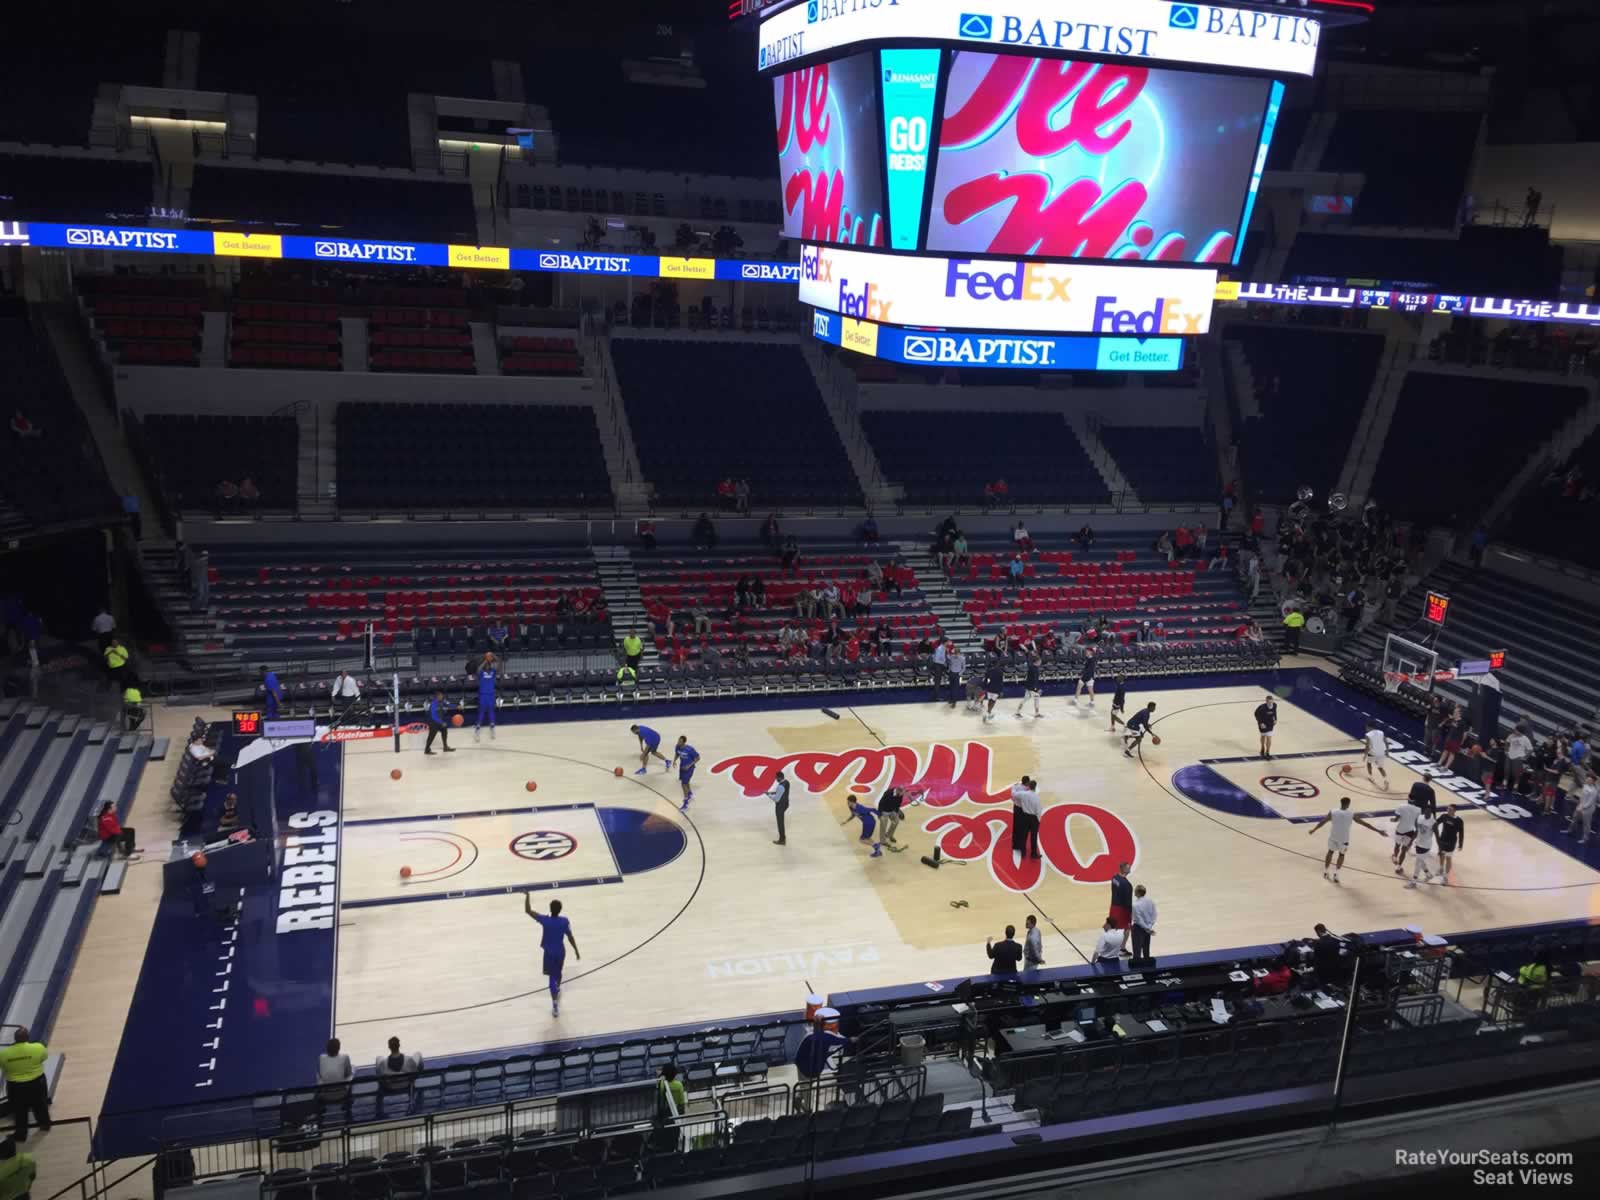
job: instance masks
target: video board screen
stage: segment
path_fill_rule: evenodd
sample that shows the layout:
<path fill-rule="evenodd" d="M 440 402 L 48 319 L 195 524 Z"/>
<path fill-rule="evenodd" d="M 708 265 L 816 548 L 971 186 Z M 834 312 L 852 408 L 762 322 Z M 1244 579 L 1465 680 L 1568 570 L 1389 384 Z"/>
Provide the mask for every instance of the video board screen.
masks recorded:
<path fill-rule="evenodd" d="M 952 55 L 936 143 L 936 158 L 925 248 L 931 251 L 1049 257 L 1219 263 L 1232 261 L 1262 133 L 1271 80 L 1137 66 L 961 51 Z"/>
<path fill-rule="evenodd" d="M 881 177 L 876 54 L 869 52 L 773 77 L 775 122 L 785 237 L 842 244 L 881 246 L 887 243 L 883 185 Z"/>

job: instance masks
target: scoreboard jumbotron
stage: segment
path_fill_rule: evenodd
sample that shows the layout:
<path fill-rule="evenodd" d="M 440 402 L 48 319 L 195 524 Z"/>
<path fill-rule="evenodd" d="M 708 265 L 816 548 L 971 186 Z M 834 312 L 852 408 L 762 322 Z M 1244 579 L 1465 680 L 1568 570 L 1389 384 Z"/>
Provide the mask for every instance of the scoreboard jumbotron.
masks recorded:
<path fill-rule="evenodd" d="M 771 83 L 784 235 L 801 244 L 800 300 L 813 309 L 816 337 L 897 361 L 1066 369 L 1177 370 L 1182 343 L 1135 356 L 1123 343 L 1175 340 L 1208 332 L 1220 270 L 1239 262 L 1283 96 L 1283 78 L 1312 74 L 1324 24 L 1359 18 L 1366 5 L 1193 4 L 1151 0 L 1009 0 L 998 10 L 979 0 L 800 0 L 761 9 L 756 68 Z"/>

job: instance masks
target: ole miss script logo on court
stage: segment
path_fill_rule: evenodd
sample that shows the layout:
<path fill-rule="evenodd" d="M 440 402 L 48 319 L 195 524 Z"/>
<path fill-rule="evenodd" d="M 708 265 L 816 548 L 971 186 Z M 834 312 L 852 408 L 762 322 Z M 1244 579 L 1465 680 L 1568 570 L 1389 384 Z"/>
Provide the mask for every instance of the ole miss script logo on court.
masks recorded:
<path fill-rule="evenodd" d="M 1009 785 L 994 791 L 990 782 L 991 751 L 985 744 L 969 742 L 957 747 L 935 742 L 924 753 L 907 747 L 859 748 L 836 753 L 806 752 L 780 756 L 745 755 L 719 761 L 710 768 L 713 774 L 727 773 L 748 797 L 762 796 L 773 786 L 777 772 L 783 770 L 795 788 L 819 796 L 843 782 L 858 792 L 878 792 L 894 784 L 927 789 L 926 808 L 947 809 L 963 804 L 980 806 L 980 812 L 941 812 L 924 821 L 921 829 L 934 836 L 943 856 L 963 862 L 987 858 L 991 874 L 1002 887 L 1022 893 L 1037 887 L 1047 868 L 1070 880 L 1088 884 L 1108 883 L 1120 862 L 1137 862 L 1137 844 L 1132 832 L 1118 815 L 1092 804 L 1056 803 L 1046 808 L 1041 819 L 1040 846 L 1044 861 L 1017 858 L 1011 843 L 1012 812 Z"/>
<path fill-rule="evenodd" d="M 541 830 L 521 834 L 512 840 L 509 847 L 513 854 L 530 860 L 545 861 L 560 859 L 572 854 L 577 848 L 577 841 L 565 832 Z"/>
<path fill-rule="evenodd" d="M 1267 791 L 1287 798 L 1308 799 L 1316 797 L 1319 793 L 1319 788 L 1307 781 L 1293 777 L 1277 775 L 1269 775 L 1260 780 L 1261 786 Z"/>

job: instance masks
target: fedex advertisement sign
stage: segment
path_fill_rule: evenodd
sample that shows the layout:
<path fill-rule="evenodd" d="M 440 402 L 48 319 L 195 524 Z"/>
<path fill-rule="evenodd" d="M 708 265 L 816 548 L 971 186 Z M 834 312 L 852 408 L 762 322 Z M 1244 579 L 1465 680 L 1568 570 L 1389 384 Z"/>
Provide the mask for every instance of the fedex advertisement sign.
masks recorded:
<path fill-rule="evenodd" d="M 1312 75 L 1322 28 L 1319 20 L 1295 10 L 1265 12 L 1220 5 L 1148 0 L 809 0 L 763 16 L 758 42 L 758 69 L 767 70 L 798 57 L 832 52 L 859 43 L 892 40 L 942 42 L 951 44 L 1028 47 L 1144 61 L 1163 61 L 1274 73 Z"/>
<path fill-rule="evenodd" d="M 1134 337 L 1192 335 L 1208 332 L 1217 272 L 1206 268 L 1060 263 L 1006 259 L 950 258 L 883 254 L 857 250 L 804 246 L 801 252 L 800 301 L 815 308 L 863 320 L 942 329 L 1114 334 Z"/>

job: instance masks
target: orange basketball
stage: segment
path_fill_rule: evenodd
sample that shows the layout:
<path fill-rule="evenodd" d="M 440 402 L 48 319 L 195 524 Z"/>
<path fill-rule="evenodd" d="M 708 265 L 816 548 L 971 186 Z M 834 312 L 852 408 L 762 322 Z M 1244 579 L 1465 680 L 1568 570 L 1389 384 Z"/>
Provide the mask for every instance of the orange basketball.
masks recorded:
<path fill-rule="evenodd" d="M 531 793 L 537 790 L 537 783 L 533 780 L 528 780 L 525 785 L 525 790 Z"/>
<path fill-rule="evenodd" d="M 614 776 L 619 778 L 624 776 L 624 769 L 619 766 L 614 768 Z"/>
<path fill-rule="evenodd" d="M 1340 776 L 1347 776 L 1351 773 L 1352 769 L 1351 765 L 1345 764 L 1340 767 Z"/>
<path fill-rule="evenodd" d="M 461 727 L 464 723 L 464 718 L 462 714 L 459 713 L 452 715 L 451 722 L 452 727 Z"/>
<path fill-rule="evenodd" d="M 208 860 L 206 855 L 202 852 L 197 852 L 191 856 L 191 863 L 198 869 L 203 869 L 207 866 Z"/>
<path fill-rule="evenodd" d="M 1152 734 L 1152 744 L 1156 746 L 1161 746 L 1161 739 L 1159 735 Z"/>
<path fill-rule="evenodd" d="M 412 874 L 412 868 L 407 865 L 400 867 L 399 874 L 402 879 L 409 878 Z"/>
<path fill-rule="evenodd" d="M 393 780 L 401 780 L 403 772 L 397 768 L 390 771 L 390 778 Z"/>

